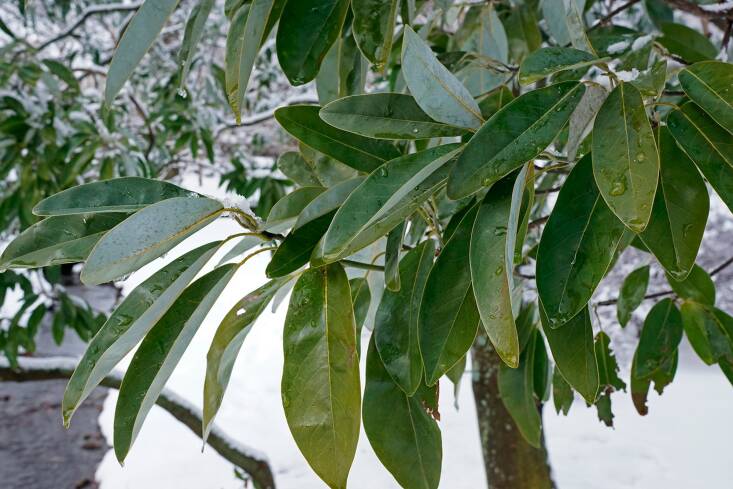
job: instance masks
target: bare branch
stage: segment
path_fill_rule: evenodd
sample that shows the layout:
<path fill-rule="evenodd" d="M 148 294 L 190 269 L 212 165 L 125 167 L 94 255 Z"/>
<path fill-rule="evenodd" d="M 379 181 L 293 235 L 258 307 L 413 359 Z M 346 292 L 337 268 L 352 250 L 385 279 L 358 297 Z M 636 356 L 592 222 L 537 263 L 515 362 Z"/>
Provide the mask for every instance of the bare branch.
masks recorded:
<path fill-rule="evenodd" d="M 230 438 L 218 427 L 214 426 L 206 442 L 210 446 L 225 459 L 250 475 L 255 489 L 275 489 L 274 478 L 266 456 L 240 444 Z M 13 369 L 6 358 L 0 356 L 0 381 L 23 382 L 62 379 L 69 379 L 76 366 L 76 361 L 71 358 L 40 358 L 22 357 L 18 358 L 19 369 Z M 169 390 L 163 389 L 156 403 L 193 432 L 200 437 L 202 432 L 202 415 L 199 409 Z M 102 380 L 101 385 L 110 388 L 119 389 L 122 381 L 122 374 L 114 371 Z"/>
<path fill-rule="evenodd" d="M 630 0 L 625 3 L 617 8 L 613 10 L 607 15 L 600 19 L 592 26 L 588 30 L 588 32 L 592 31 L 597 28 L 608 23 L 613 17 L 622 12 L 626 10 L 640 1 L 641 0 Z"/>

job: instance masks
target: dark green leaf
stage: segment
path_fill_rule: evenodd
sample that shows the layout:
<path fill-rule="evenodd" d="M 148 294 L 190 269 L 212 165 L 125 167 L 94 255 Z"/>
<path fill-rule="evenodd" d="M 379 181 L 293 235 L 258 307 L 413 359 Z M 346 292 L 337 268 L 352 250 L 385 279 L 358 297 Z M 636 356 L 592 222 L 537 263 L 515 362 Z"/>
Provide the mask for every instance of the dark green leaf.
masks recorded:
<path fill-rule="evenodd" d="M 540 307 L 540 314 L 542 321 L 543 329 L 556 364 L 556 368 L 570 385 L 581 394 L 590 405 L 595 401 L 599 387 L 599 371 L 594 348 L 593 331 L 589 311 L 587 307 L 566 323 L 557 328 L 549 327 L 542 307 Z"/>
<path fill-rule="evenodd" d="M 423 364 L 420 350 L 418 332 L 418 313 L 428 275 L 432 265 L 435 246 L 432 240 L 427 240 L 406 254 L 400 263 L 399 270 L 402 286 L 397 292 L 385 290 L 376 313 L 374 338 L 380 355 L 385 367 L 394 381 L 407 395 L 412 396 L 422 382 Z"/>
<path fill-rule="evenodd" d="M 320 186 L 321 184 L 313 167 L 310 162 L 297 152 L 293 151 L 289 151 L 280 155 L 277 162 L 277 168 L 291 180 L 301 186 Z"/>
<path fill-rule="evenodd" d="M 617 317 L 619 322 L 622 327 L 626 326 L 631 318 L 634 311 L 643 301 L 649 283 L 650 269 L 649 264 L 631 272 L 625 279 L 620 290 L 617 306 Z"/>
<path fill-rule="evenodd" d="M 424 112 L 435 120 L 450 125 L 470 129 L 477 129 L 483 122 L 479 107 L 469 92 L 453 74 L 438 61 L 431 49 L 413 29 L 406 25 L 403 36 L 402 57 L 402 72 L 411 93 Z"/>
<path fill-rule="evenodd" d="M 353 26 L 354 35 L 361 51 L 368 60 L 375 64 L 377 69 L 381 69 L 388 59 L 391 49 L 399 0 L 352 0 L 352 10 L 354 15 Z"/>
<path fill-rule="evenodd" d="M 62 404 L 64 423 L 68 426 L 72 415 L 77 408 L 107 374 L 130 352 L 177 300 L 188 284 L 192 281 L 218 249 L 219 242 L 213 242 L 192 250 L 164 267 L 134 289 L 110 316 L 90 343 L 67 385 Z"/>
<path fill-rule="evenodd" d="M 205 26 L 215 1 L 213 0 L 200 0 L 192 9 L 186 23 L 183 38 L 178 55 L 180 87 L 183 87 L 190 68 L 196 46 L 202 38 Z"/>
<path fill-rule="evenodd" d="M 568 0 L 546 0 L 542 2 L 542 10 L 548 29 L 559 45 L 565 45 L 569 43 L 576 49 L 583 50 L 595 54 L 595 52 L 586 35 L 586 28 L 584 20 L 584 1 Z"/>
<path fill-rule="evenodd" d="M 365 95 L 359 95 L 343 98 L 330 103 L 320 111 L 320 117 L 329 124 L 339 129 L 368 137 L 380 139 L 423 139 L 437 137 L 459 136 L 466 133 L 465 130 L 431 119 L 420 107 L 410 95 L 391 93 L 376 93 Z"/>
<path fill-rule="evenodd" d="M 85 284 L 94 285 L 112 281 L 133 272 L 172 249 L 190 235 L 209 224 L 218 217 L 223 208 L 220 202 L 206 198 L 195 198 L 177 197 L 153 204 L 132 215 L 103 236 L 91 252 L 81 273 L 81 279 Z"/>
<path fill-rule="evenodd" d="M 96 243 L 112 228 L 126 219 L 130 215 L 123 213 L 99 214 L 101 215 L 89 214 L 67 215 L 49 217 L 29 227 L 14 239 L 5 249 L 0 257 L 0 268 L 32 268 L 80 262 L 85 260 Z"/>
<path fill-rule="evenodd" d="M 277 35 L 277 52 L 280 65 L 291 83 L 295 85 L 302 85 L 314 79 L 319 71 L 321 63 L 329 49 L 339 36 L 349 8 L 349 0 L 299 0 L 287 2 L 282 13 Z"/>
<path fill-rule="evenodd" d="M 636 361 L 633 375 L 639 379 L 648 379 L 676 354 L 678 346 L 682 338 L 683 332 L 682 317 L 674 302 L 670 299 L 663 299 L 654 306 L 649 313 L 644 323 L 639 342 L 635 355 Z"/>
<path fill-rule="evenodd" d="M 265 230 L 275 233 L 280 233 L 292 227 L 305 207 L 317 197 L 323 193 L 325 189 L 322 187 L 301 187 L 286 195 L 273 206 L 268 215 L 267 220 L 264 226 Z"/>
<path fill-rule="evenodd" d="M 641 95 L 633 85 L 621 83 L 607 97 L 595 119 L 593 131 L 593 171 L 597 185 L 603 198 L 611 209 L 632 231 L 639 233 L 645 229 L 649 221 L 659 178 L 659 157 L 652 129 L 648 120 Z"/>
<path fill-rule="evenodd" d="M 420 348 L 425 369 L 426 382 L 430 385 L 434 384 L 464 356 L 474 341 L 480 321 L 479 314 L 471 285 L 471 275 L 468 261 L 470 249 L 471 232 L 479 206 L 474 206 L 464 217 L 443 249 L 430 272 L 420 306 L 419 325 Z"/>
<path fill-rule="evenodd" d="M 349 280 L 353 308 L 356 326 L 356 333 L 357 351 L 360 355 L 361 349 L 361 333 L 371 305 L 371 293 L 368 282 L 365 278 L 357 278 Z"/>
<path fill-rule="evenodd" d="M 658 140 L 661 162 L 659 185 L 655 199 L 650 222 L 644 232 L 639 235 L 642 241 L 669 274 L 677 280 L 684 280 L 694 265 L 706 225 L 709 209 L 709 198 L 707 188 L 695 165 L 680 151 L 668 129 L 660 126 Z"/>
<path fill-rule="evenodd" d="M 291 232 L 281 244 L 273 255 L 271 260 L 267 267 L 266 273 L 269 278 L 285 276 L 297 270 L 308 262 L 316 246 L 321 239 L 331 223 L 335 212 L 331 212 L 314 220 Z"/>
<path fill-rule="evenodd" d="M 360 384 L 354 320 L 347 277 L 339 263 L 323 267 L 305 271 L 298 280 L 292 293 L 284 330 L 284 365 L 282 381 L 282 400 L 288 425 L 299 448 L 314 471 L 332 488 L 345 488 L 348 475 L 355 453 L 360 429 Z"/>
<path fill-rule="evenodd" d="M 700 358 L 708 365 L 718 362 L 733 362 L 733 318 L 724 312 L 716 308 L 704 305 L 691 301 L 685 301 L 682 305 L 681 310 L 682 320 L 685 333 L 691 345 Z"/>
<path fill-rule="evenodd" d="M 716 292 L 715 285 L 710 276 L 707 272 L 697 265 L 694 265 L 686 279 L 681 281 L 677 281 L 672 277 L 668 276 L 668 281 L 673 290 L 680 298 L 694 301 L 706 305 L 714 305 L 716 296 Z"/>
<path fill-rule="evenodd" d="M 486 119 L 488 119 L 515 98 L 510 89 L 505 86 L 501 86 L 487 94 L 487 95 L 479 100 L 479 105 L 482 115 Z"/>
<path fill-rule="evenodd" d="M 461 46 L 462 50 L 474 54 L 478 59 L 461 70 L 458 75 L 472 95 L 476 96 L 484 94 L 498 87 L 507 81 L 510 76 L 506 69 L 497 70 L 497 66 L 506 65 L 509 60 L 509 50 L 507 34 L 492 2 L 479 8 L 475 27 L 471 35 Z"/>
<path fill-rule="evenodd" d="M 122 463 L 125 459 L 146 417 L 201 324 L 237 269 L 235 265 L 226 265 L 216 269 L 197 280 L 188 287 L 149 332 L 137 350 L 127 370 L 119 391 L 119 395 L 115 411 L 114 428 L 114 448 L 117 459 Z"/>
<path fill-rule="evenodd" d="M 683 70 L 678 75 L 680 83 L 688 96 L 719 124 L 733 134 L 733 92 L 730 87 L 733 82 L 733 64 L 715 61 L 707 61 L 698 63 Z"/>
<path fill-rule="evenodd" d="M 406 226 L 406 222 L 403 222 L 389 232 L 387 236 L 387 241 L 385 251 L 385 267 L 384 275 L 386 288 L 391 291 L 399 291 L 401 286 L 399 266 L 401 249 Z"/>
<path fill-rule="evenodd" d="M 564 70 L 571 70 L 592 65 L 599 60 L 595 56 L 586 51 L 582 51 L 578 49 L 561 47 L 548 47 L 539 49 L 531 54 L 522 61 L 519 72 L 519 80 L 521 84 L 526 85 L 537 81 Z"/>
<path fill-rule="evenodd" d="M 359 171 L 370 172 L 386 162 L 399 156 L 399 151 L 389 142 L 375 140 L 337 129 L 325 123 L 319 116 L 319 106 L 296 105 L 277 109 L 275 113 L 276 118 L 283 128 L 296 138 L 312 148 L 325 154 Z"/>
<path fill-rule="evenodd" d="M 170 183 L 158 180 L 136 177 L 123 177 L 114 179 L 84 184 L 68 189 L 46 198 L 37 204 L 32 210 L 35 215 L 46 216 L 110 212 L 133 212 L 160 201 L 176 197 L 195 197 L 199 195 Z"/>
<path fill-rule="evenodd" d="M 363 409 L 364 429 L 371 445 L 379 459 L 403 488 L 435 489 L 439 485 L 442 457 L 441 433 L 438 424 L 427 410 L 427 406 L 435 404 L 436 389 L 422 385 L 415 395 L 410 397 L 403 392 L 390 376 L 382 362 L 372 339 L 367 355 L 366 380 Z"/>
<path fill-rule="evenodd" d="M 449 197 L 455 200 L 468 196 L 485 186 L 489 186 L 536 156 L 550 144 L 567 122 L 572 112 L 582 96 L 586 87 L 576 82 L 565 82 L 529 92 L 515 99 L 490 118 L 471 139 L 456 164 L 450 176 L 447 189 Z"/>
<path fill-rule="evenodd" d="M 537 254 L 537 284 L 538 292 L 551 327 L 556 327 L 571 319 L 586 306 L 598 284 L 608 270 L 621 243 L 624 232 L 624 226 L 604 203 L 596 186 L 592 171 L 591 156 L 587 155 L 574 167 L 563 186 L 551 215 L 543 231 Z"/>
<path fill-rule="evenodd" d="M 619 367 L 616 359 L 610 348 L 610 338 L 605 332 L 601 331 L 596 335 L 594 349 L 599 372 L 599 380 L 601 391 L 607 393 L 612 390 L 626 390 L 626 384 L 618 377 Z"/>
<path fill-rule="evenodd" d="M 337 210 L 354 190 L 357 187 L 364 181 L 365 177 L 360 176 L 346 180 L 331 187 L 319 195 L 314 199 L 301 211 L 293 228 L 295 230 L 312 221 L 332 212 Z"/>
<path fill-rule="evenodd" d="M 695 63 L 701 61 L 714 59 L 718 53 L 717 49 L 708 38 L 698 31 L 684 25 L 670 22 L 663 22 L 660 27 L 663 35 L 656 41 L 663 46 L 671 53 L 680 57 L 689 63 Z"/>
<path fill-rule="evenodd" d="M 555 368 L 553 375 L 553 402 L 557 414 L 563 413 L 566 417 L 572 405 L 574 398 L 573 390 L 561 374 L 558 368 Z"/>

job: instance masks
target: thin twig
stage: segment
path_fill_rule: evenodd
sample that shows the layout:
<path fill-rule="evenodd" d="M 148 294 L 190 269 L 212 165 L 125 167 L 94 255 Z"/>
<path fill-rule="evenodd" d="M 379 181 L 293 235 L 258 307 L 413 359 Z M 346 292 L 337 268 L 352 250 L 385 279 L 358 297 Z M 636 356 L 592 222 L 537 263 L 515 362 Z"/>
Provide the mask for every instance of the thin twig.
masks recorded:
<path fill-rule="evenodd" d="M 629 8 L 637 3 L 638 3 L 642 0 L 630 0 L 617 8 L 613 10 L 607 15 L 602 18 L 592 26 L 588 30 L 588 32 L 592 31 L 597 28 L 609 22 L 613 17 Z"/>
<path fill-rule="evenodd" d="M 384 271 L 384 267 L 382 266 L 371 263 L 367 263 L 350 260 L 341 260 L 342 265 L 353 268 L 371 271 Z"/>

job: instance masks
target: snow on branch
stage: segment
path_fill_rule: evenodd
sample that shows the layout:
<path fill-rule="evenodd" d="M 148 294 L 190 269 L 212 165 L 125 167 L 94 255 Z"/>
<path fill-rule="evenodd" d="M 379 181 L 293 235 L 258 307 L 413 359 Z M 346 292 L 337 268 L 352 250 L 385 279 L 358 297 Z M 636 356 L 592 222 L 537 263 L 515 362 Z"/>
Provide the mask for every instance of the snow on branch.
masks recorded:
<path fill-rule="evenodd" d="M 267 456 L 230 438 L 220 427 L 214 426 L 206 442 L 210 446 L 225 459 L 247 473 L 256 489 L 275 489 L 274 479 Z M 18 357 L 19 369 L 13 369 L 5 357 L 0 356 L 0 381 L 24 382 L 63 379 L 69 379 L 77 364 L 75 359 L 62 357 L 42 358 Z M 163 389 L 156 403 L 201 438 L 202 432 L 202 415 L 201 410 L 168 389 Z M 103 379 L 100 385 L 110 388 L 119 389 L 123 376 L 122 372 L 114 371 Z"/>

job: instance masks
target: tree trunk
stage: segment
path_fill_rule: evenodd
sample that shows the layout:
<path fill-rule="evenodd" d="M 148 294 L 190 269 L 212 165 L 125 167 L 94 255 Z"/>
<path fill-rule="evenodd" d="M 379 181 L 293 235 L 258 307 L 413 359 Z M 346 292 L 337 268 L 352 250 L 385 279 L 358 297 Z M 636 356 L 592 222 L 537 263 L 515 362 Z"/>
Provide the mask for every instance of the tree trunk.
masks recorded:
<path fill-rule="evenodd" d="M 489 489 L 551 489 L 555 487 L 553 483 L 543 436 L 540 449 L 534 448 L 525 441 L 505 407 L 499 396 L 497 379 L 500 360 L 485 336 L 481 334 L 477 339 L 472 350 L 473 366 L 472 382 L 476 407 L 485 467 Z"/>

